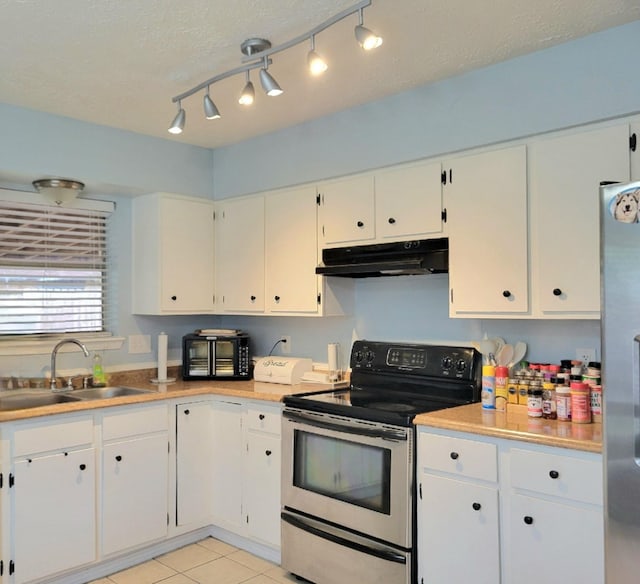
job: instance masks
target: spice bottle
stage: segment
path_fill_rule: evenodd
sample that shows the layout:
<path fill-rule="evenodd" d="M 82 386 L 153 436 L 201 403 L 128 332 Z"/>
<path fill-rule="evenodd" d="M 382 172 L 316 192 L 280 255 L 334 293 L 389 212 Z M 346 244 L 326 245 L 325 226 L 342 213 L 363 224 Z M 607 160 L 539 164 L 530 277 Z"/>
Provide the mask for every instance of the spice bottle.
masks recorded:
<path fill-rule="evenodd" d="M 499 366 L 495 368 L 495 408 L 499 411 L 505 411 L 508 398 L 508 368 L 505 366 Z"/>
<path fill-rule="evenodd" d="M 556 382 L 555 377 L 553 380 L 545 381 L 543 384 L 542 407 L 542 417 L 548 419 L 557 419 L 557 411 L 555 391 Z"/>
<path fill-rule="evenodd" d="M 536 386 L 532 386 L 528 391 L 528 395 L 527 412 L 528 417 L 537 418 L 542 417 L 542 396 L 543 390 Z"/>
<path fill-rule="evenodd" d="M 529 380 L 525 376 L 521 376 L 518 381 L 518 404 L 523 405 L 527 405 L 529 385 Z"/>
<path fill-rule="evenodd" d="M 557 419 L 560 421 L 571 421 L 571 403 L 570 388 L 562 384 L 556 385 L 556 401 Z"/>
<path fill-rule="evenodd" d="M 518 380 L 515 378 L 510 378 L 508 381 L 508 404 L 518 404 Z"/>
<path fill-rule="evenodd" d="M 590 388 L 586 383 L 574 381 L 570 384 L 571 404 L 571 419 L 572 423 L 591 423 L 590 397 Z"/>
<path fill-rule="evenodd" d="M 594 423 L 602 423 L 602 385 L 592 385 L 590 389 L 590 400 L 592 419 Z"/>
<path fill-rule="evenodd" d="M 495 381 L 495 371 L 496 367 L 492 365 L 483 365 L 482 370 L 482 380 L 481 401 L 483 409 L 495 409 L 496 405 Z"/>

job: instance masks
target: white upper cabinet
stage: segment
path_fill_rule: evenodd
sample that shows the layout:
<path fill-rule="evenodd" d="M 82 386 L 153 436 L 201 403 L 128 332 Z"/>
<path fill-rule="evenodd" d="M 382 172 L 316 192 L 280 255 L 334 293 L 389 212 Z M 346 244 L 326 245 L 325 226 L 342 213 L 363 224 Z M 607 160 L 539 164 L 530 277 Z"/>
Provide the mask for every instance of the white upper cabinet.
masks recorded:
<path fill-rule="evenodd" d="M 216 284 L 217 288 L 216 303 L 221 313 L 260 313 L 264 311 L 265 305 L 264 270 L 264 239 L 265 231 L 264 198 L 260 196 L 225 200 L 217 204 L 216 215 Z"/>
<path fill-rule="evenodd" d="M 599 189 L 600 181 L 629 181 L 629 125 L 619 125 L 532 142 L 529 149 L 530 188 L 531 208 L 530 223 L 532 251 L 532 290 L 535 315 L 543 317 L 572 316 L 583 318 L 598 318 L 600 313 Z"/>
<path fill-rule="evenodd" d="M 265 195 L 265 267 L 266 289 L 266 310 L 273 313 L 290 312 L 297 313 L 318 312 L 318 278 L 315 273 L 318 252 L 316 227 L 317 215 L 316 191 L 313 185 L 290 190 L 270 192 Z"/>
<path fill-rule="evenodd" d="M 635 122 L 630 125 L 630 151 L 631 173 L 631 180 L 636 181 L 640 180 L 640 122 Z"/>
<path fill-rule="evenodd" d="M 214 241 L 213 202 L 206 200 L 164 193 L 156 193 L 135 198 L 132 203 L 132 231 L 133 251 L 132 256 L 133 314 L 187 314 L 214 313 Z"/>
<path fill-rule="evenodd" d="M 381 242 L 386 241 L 426 238 L 435 234 L 442 234 L 443 228 L 442 197 L 442 168 L 440 162 L 433 162 L 408 165 L 375 173 L 375 197 L 376 231 L 377 237 Z"/>
<path fill-rule="evenodd" d="M 373 242 L 375 235 L 374 179 L 373 175 L 363 175 L 354 177 L 322 183 L 318 188 L 321 204 L 321 212 L 319 226 L 319 231 L 322 247 L 339 247 L 356 242 L 364 244 Z"/>
<path fill-rule="evenodd" d="M 484 316 L 498 314 L 514 316 L 529 310 L 528 290 L 526 146 L 516 146 L 506 149 L 486 152 L 453 160 L 445 168 L 447 175 L 444 202 L 447 209 L 449 241 L 450 316 Z"/>

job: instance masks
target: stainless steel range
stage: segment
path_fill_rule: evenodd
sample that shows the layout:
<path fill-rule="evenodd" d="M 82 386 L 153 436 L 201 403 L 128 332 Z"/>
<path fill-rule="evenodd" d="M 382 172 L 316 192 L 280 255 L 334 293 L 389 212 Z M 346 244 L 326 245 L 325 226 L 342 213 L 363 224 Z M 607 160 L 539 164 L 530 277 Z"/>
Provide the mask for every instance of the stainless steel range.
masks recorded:
<path fill-rule="evenodd" d="M 282 446 L 282 567 L 295 575 L 319 584 L 411 584 L 416 582 L 415 526 L 415 437 L 412 421 L 417 414 L 479 401 L 481 386 L 481 356 L 473 348 L 363 341 L 354 342 L 351 355 L 351 386 L 346 389 L 300 394 L 284 398 Z"/>

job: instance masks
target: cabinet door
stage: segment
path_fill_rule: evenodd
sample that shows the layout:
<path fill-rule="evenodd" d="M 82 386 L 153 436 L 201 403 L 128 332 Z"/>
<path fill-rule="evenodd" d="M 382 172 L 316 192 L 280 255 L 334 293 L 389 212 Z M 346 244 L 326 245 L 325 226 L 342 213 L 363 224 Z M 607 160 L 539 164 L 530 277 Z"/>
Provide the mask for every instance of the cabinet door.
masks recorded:
<path fill-rule="evenodd" d="M 337 247 L 352 243 L 368 244 L 372 242 L 376 235 L 375 230 L 374 185 L 373 176 L 361 176 L 347 179 L 325 183 L 319 186 L 319 193 L 321 198 L 320 219 L 320 234 L 323 247 Z"/>
<path fill-rule="evenodd" d="M 501 313 L 507 315 L 527 312 L 529 307 L 528 292 L 526 155 L 524 145 L 456 159 L 445 169 L 450 180 L 445 189 L 445 206 L 448 210 L 450 302 L 450 316 L 470 316 L 474 314 Z"/>
<path fill-rule="evenodd" d="M 167 531 L 168 491 L 168 439 L 166 434 L 158 434 L 140 438 L 107 444 L 103 447 L 102 540 L 103 554 L 107 555 L 166 537 Z"/>
<path fill-rule="evenodd" d="M 229 402 L 214 402 L 212 408 L 213 417 L 212 422 L 213 431 L 211 440 L 212 446 L 213 482 L 211 494 L 213 519 L 214 524 L 239 534 L 243 531 L 242 512 L 243 456 L 242 414 L 243 410 L 242 404 Z"/>
<path fill-rule="evenodd" d="M 500 584 L 500 570 L 498 500 L 498 489 L 423 473 L 420 477 L 420 496 L 418 500 L 418 560 L 419 580 L 431 584 L 443 584 L 468 582 L 492 584 Z"/>
<path fill-rule="evenodd" d="M 510 532 L 507 538 L 509 548 L 505 555 L 507 581 L 522 584 L 565 584 L 569 582 L 579 582 L 583 584 L 604 584 L 604 545 L 602 509 L 573 506 L 516 494 L 511 496 L 508 523 Z"/>
<path fill-rule="evenodd" d="M 599 198 L 598 193 L 600 181 L 629 181 L 628 125 L 623 125 L 535 142 L 530 146 L 532 265 L 533 291 L 537 300 L 536 304 L 543 315 L 572 313 L 578 317 L 599 317 L 600 302 Z"/>
<path fill-rule="evenodd" d="M 221 202 L 216 214 L 216 280 L 218 288 L 217 294 L 222 312 L 264 312 L 264 198 L 261 196 Z"/>
<path fill-rule="evenodd" d="M 213 206 L 211 202 L 165 197 L 161 202 L 160 240 L 161 244 L 161 309 L 168 312 L 212 311 L 214 294 L 214 253 Z"/>
<path fill-rule="evenodd" d="M 375 179 L 376 238 L 387 241 L 423 238 L 443 233 L 442 208 L 442 189 L 441 166 L 440 162 L 403 167 L 376 173 Z"/>
<path fill-rule="evenodd" d="M 268 312 L 309 312 L 314 313 L 318 311 L 318 277 L 315 273 L 315 268 L 318 262 L 317 253 L 317 208 L 315 187 L 308 187 L 299 189 L 270 193 L 265 196 L 265 251 L 266 303 Z"/>
<path fill-rule="evenodd" d="M 213 420 L 211 403 L 209 401 L 176 405 L 176 441 L 177 501 L 176 505 L 177 525 L 204 525 L 210 522 L 213 491 L 212 454 L 213 438 Z"/>
<path fill-rule="evenodd" d="M 245 498 L 244 505 L 249 536 L 262 541 L 274 547 L 280 547 L 280 524 L 281 446 L 280 437 L 272 435 L 253 432 L 248 432 L 247 443 L 247 468 L 245 484 Z"/>
<path fill-rule="evenodd" d="M 19 460 L 15 461 L 15 483 L 13 488 L 15 583 L 27 582 L 92 562 L 96 559 L 95 449 L 88 448 L 80 450 Z"/>

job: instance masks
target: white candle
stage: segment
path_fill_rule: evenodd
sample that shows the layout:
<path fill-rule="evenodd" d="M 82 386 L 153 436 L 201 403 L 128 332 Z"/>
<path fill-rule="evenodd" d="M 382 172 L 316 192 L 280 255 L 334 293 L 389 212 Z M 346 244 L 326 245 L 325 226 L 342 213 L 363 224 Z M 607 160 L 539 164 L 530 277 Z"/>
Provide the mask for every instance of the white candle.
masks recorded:
<path fill-rule="evenodd" d="M 157 377 L 158 381 L 162 382 L 167 380 L 167 359 L 168 337 L 166 333 L 162 332 L 158 336 L 158 370 Z"/>

